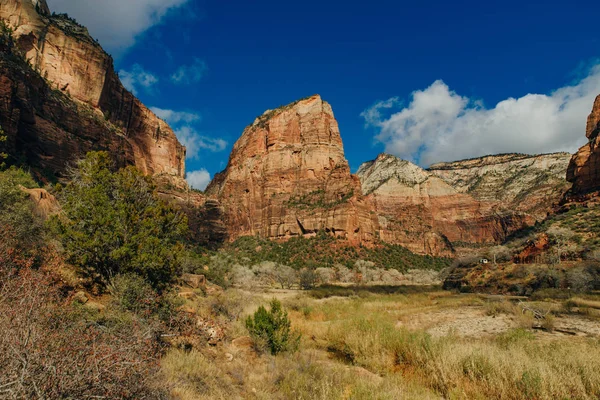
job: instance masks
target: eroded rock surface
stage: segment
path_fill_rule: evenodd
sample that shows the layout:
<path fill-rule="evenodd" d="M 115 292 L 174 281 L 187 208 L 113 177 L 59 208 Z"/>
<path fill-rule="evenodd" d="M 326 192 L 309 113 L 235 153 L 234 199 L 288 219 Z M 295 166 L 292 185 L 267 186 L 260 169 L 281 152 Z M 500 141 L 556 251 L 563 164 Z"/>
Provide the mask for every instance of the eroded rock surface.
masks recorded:
<path fill-rule="evenodd" d="M 569 158 L 566 153 L 536 156 L 514 155 L 491 156 L 478 159 L 439 164 L 425 170 L 407 161 L 385 154 L 380 155 L 376 160 L 363 164 L 357 173 L 361 180 L 363 192 L 374 205 L 378 217 L 380 238 L 387 242 L 400 244 L 417 253 L 445 256 L 452 255 L 457 248 L 501 242 L 510 234 L 543 219 L 569 186 L 564 177 Z"/>
<path fill-rule="evenodd" d="M 269 110 L 247 127 L 234 147 L 226 170 L 217 175 L 207 189 L 207 194 L 219 199 L 225 211 L 227 228 L 231 239 L 247 235 L 259 235 L 266 238 L 288 238 L 301 235 L 311 236 L 322 230 L 356 243 L 374 240 L 376 220 L 372 212 L 372 205 L 363 197 L 360 183 L 357 177 L 351 174 L 344 152 L 338 125 L 330 105 L 316 95 L 275 110 Z"/>
<path fill-rule="evenodd" d="M 156 116 L 122 85 L 114 69 L 113 60 L 89 34 L 86 28 L 65 16 L 52 16 L 45 0 L 0 0 L 0 17 L 13 27 L 16 43 L 32 66 L 33 73 L 8 67 L 3 63 L 0 78 L 0 93 L 6 102 L 2 102 L 2 126 L 8 125 L 8 132 L 13 142 L 32 164 L 54 172 L 63 172 L 66 165 L 90 150 L 110 150 L 122 163 L 133 164 L 146 174 L 165 174 L 182 180 L 185 173 L 185 149 L 178 141 L 170 127 Z"/>

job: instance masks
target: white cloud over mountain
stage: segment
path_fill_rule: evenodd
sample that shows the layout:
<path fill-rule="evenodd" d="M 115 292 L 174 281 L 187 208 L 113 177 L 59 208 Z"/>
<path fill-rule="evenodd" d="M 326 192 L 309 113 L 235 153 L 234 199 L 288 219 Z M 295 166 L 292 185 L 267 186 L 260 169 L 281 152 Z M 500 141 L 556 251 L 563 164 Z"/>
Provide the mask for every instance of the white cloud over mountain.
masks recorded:
<path fill-rule="evenodd" d="M 147 91 L 151 91 L 153 86 L 159 82 L 159 78 L 153 74 L 144 70 L 139 64 L 134 64 L 130 71 L 122 69 L 119 72 L 119 76 L 124 87 L 137 96 L 139 92 L 140 87 Z"/>
<path fill-rule="evenodd" d="M 99 40 L 102 45 L 111 52 L 119 54 L 134 44 L 137 36 L 161 21 L 169 11 L 188 2 L 188 0 L 58 0 L 48 0 L 50 9 L 54 12 L 67 13 L 89 29 L 91 35 Z"/>
<path fill-rule="evenodd" d="M 542 153 L 560 151 L 575 152 L 585 141 L 585 124 L 595 98 L 600 92 L 600 64 L 593 67 L 585 77 L 571 85 L 562 87 L 549 94 L 528 94 L 519 98 L 510 98 L 502 101 L 492 108 L 487 108 L 481 103 L 452 91 L 442 80 L 435 81 L 430 87 L 412 93 L 410 103 L 402 109 L 398 97 L 378 102 L 361 114 L 367 125 L 377 130 L 376 141 L 384 144 L 386 152 L 425 166 L 435 162 L 456 160 L 490 154 L 515 152 L 526 153 Z"/>
<path fill-rule="evenodd" d="M 175 133 L 180 142 L 187 148 L 187 159 L 197 159 L 201 150 L 207 150 L 213 152 L 219 152 L 224 150 L 227 146 L 227 142 L 220 138 L 213 138 L 201 135 L 197 130 L 189 126 L 182 126 L 175 129 Z"/>
<path fill-rule="evenodd" d="M 195 189 L 204 190 L 210 182 L 211 178 L 210 174 L 207 170 L 202 168 L 202 169 L 194 171 L 188 172 L 186 175 L 186 179 L 188 183 L 191 187 Z"/>
<path fill-rule="evenodd" d="M 164 120 L 170 124 L 177 124 L 182 122 L 187 123 L 197 122 L 201 120 L 201 116 L 197 113 L 177 111 L 167 109 L 163 109 L 155 107 L 150 107 L 151 111 L 152 111 L 160 118 Z"/>
<path fill-rule="evenodd" d="M 207 64 L 202 60 L 195 58 L 193 64 L 180 66 L 171 76 L 172 81 L 177 84 L 187 84 L 196 83 L 200 81 L 208 70 Z"/>
<path fill-rule="evenodd" d="M 203 135 L 198 131 L 194 124 L 201 121 L 201 116 L 196 113 L 184 111 L 178 111 L 167 109 L 163 109 L 156 107 L 149 108 L 159 117 L 163 119 L 173 127 L 175 133 L 179 140 L 187 149 L 187 159 L 198 159 L 199 155 L 202 150 L 213 152 L 219 152 L 226 149 L 228 142 L 220 138 L 214 138 Z"/>

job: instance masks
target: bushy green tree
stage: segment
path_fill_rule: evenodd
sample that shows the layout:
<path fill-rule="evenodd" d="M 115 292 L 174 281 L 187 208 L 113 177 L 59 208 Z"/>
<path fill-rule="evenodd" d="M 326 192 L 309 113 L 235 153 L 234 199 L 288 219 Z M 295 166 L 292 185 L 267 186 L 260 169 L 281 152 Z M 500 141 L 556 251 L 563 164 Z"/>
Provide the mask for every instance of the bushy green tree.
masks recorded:
<path fill-rule="evenodd" d="M 187 220 L 185 215 L 157 197 L 152 179 L 143 175 L 132 166 L 113 172 L 112 163 L 107 152 L 90 152 L 71 173 L 71 182 L 61 191 L 60 199 L 65 215 L 52 218 L 51 225 L 60 238 L 70 261 L 90 277 L 105 284 L 117 274 L 134 273 L 143 277 L 156 289 L 162 289 L 171 282 L 179 269 L 182 246 L 179 241 L 187 232 Z"/>
<path fill-rule="evenodd" d="M 260 306 L 253 316 L 249 316 L 246 321 L 246 326 L 251 336 L 257 344 L 266 346 L 273 355 L 286 351 L 293 351 L 297 350 L 301 336 L 291 330 L 291 323 L 288 317 L 287 311 L 283 309 L 281 304 L 278 300 L 273 299 L 270 304 L 271 309 L 267 311 L 264 306 Z"/>

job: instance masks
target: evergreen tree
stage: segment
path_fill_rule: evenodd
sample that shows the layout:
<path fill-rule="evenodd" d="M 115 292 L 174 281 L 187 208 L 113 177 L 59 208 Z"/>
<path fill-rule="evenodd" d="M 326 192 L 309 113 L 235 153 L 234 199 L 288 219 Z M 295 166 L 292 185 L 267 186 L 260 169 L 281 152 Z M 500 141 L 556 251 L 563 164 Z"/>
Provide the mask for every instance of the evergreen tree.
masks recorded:
<path fill-rule="evenodd" d="M 179 269 L 182 246 L 179 241 L 187 232 L 187 219 L 185 215 L 157 197 L 152 179 L 143 175 L 132 166 L 113 172 L 109 155 L 105 152 L 91 152 L 80 162 L 71 174 L 71 181 L 60 194 L 64 215 L 52 219 L 51 224 L 61 239 L 69 261 L 80 268 L 88 276 L 105 284 L 117 274 L 134 273 L 143 277 L 156 289 L 162 289 L 172 281 Z"/>

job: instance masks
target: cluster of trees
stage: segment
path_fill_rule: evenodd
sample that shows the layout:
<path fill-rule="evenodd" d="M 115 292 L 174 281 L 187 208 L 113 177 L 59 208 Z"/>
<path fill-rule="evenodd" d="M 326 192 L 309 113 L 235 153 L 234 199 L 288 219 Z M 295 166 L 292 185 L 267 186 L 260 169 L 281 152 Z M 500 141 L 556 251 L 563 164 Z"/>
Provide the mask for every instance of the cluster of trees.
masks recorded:
<path fill-rule="evenodd" d="M 166 289 L 180 271 L 183 248 L 182 242 L 187 231 L 187 219 L 184 213 L 158 198 L 152 179 L 143 175 L 132 166 L 115 171 L 109 156 L 106 152 L 89 153 L 71 172 L 70 183 L 58 194 L 64 213 L 52 218 L 50 225 L 62 243 L 68 260 L 80 269 L 85 276 L 104 286 L 117 275 L 133 273 L 142 277 L 159 291 Z"/>
<path fill-rule="evenodd" d="M 418 255 L 401 246 L 384 243 L 380 243 L 372 248 L 353 246 L 322 231 L 315 238 L 296 237 L 281 243 L 255 237 L 242 237 L 224 247 L 223 252 L 229 254 L 237 263 L 254 265 L 264 261 L 269 261 L 289 266 L 298 271 L 304 269 L 330 268 L 338 263 L 350 269 L 354 269 L 357 260 L 363 260 L 371 262 L 375 268 L 392 269 L 402 272 L 415 269 L 440 270 L 451 265 L 451 259 Z"/>
<path fill-rule="evenodd" d="M 240 260 L 225 252 L 220 252 L 212 256 L 200 259 L 194 258 L 184 260 L 184 269 L 188 272 L 200 272 L 206 274 L 209 280 L 225 287 L 233 285 L 240 287 L 269 287 L 276 286 L 286 289 L 298 288 L 305 289 L 311 289 L 317 285 L 336 283 L 369 284 L 386 284 L 390 285 L 406 283 L 433 284 L 439 281 L 439 272 L 434 270 L 412 269 L 403 273 L 395 269 L 386 269 L 377 267 L 372 261 L 359 260 L 355 261 L 351 268 L 339 263 L 328 267 L 304 268 L 298 270 L 288 265 L 270 261 L 263 261 L 252 265 L 250 260 Z"/>
<path fill-rule="evenodd" d="M 70 173 L 70 181 L 64 188 L 59 185 L 53 190 L 62 204 L 62 211 L 45 223 L 37 216 L 24 188 L 38 187 L 30 174 L 14 167 L 0 169 L 0 308 L 0 398 L 166 398 L 166 388 L 157 386 L 158 362 L 166 346 L 161 337 L 193 331 L 194 323 L 190 317 L 178 310 L 181 301 L 170 291 L 170 284 L 181 270 L 182 241 L 187 229 L 187 222 L 183 213 L 159 199 L 152 181 L 131 167 L 119 170 L 114 169 L 107 152 L 89 153 Z M 59 242 L 58 248 L 83 279 L 82 283 L 95 291 L 110 292 L 112 301 L 101 308 L 82 306 L 89 299 L 77 300 L 55 261 L 47 256 L 55 253 L 55 242 Z"/>

